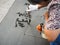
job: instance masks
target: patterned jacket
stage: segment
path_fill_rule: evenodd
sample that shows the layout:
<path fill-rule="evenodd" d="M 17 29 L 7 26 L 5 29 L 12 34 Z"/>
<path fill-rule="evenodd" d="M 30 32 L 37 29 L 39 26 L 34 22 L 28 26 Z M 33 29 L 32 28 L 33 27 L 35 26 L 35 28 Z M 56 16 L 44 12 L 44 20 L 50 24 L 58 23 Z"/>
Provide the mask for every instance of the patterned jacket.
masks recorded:
<path fill-rule="evenodd" d="M 47 29 L 52 30 L 59 29 L 60 27 L 60 0 L 53 0 L 48 4 L 47 8 L 48 8 L 49 15 L 48 22 L 47 20 L 46 25 Z"/>

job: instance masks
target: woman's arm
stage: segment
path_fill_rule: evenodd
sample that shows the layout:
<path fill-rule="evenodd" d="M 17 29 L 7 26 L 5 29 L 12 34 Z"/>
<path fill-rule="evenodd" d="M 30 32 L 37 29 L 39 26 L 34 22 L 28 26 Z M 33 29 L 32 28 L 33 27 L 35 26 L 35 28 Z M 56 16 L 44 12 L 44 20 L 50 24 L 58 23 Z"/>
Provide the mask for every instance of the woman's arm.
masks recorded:
<path fill-rule="evenodd" d="M 27 7 L 29 8 L 25 11 L 34 11 L 40 9 L 44 7 L 45 7 L 47 6 L 43 4 L 39 4 L 33 5 L 31 4 Z"/>
<path fill-rule="evenodd" d="M 50 41 L 51 42 L 56 40 L 56 39 L 60 33 L 60 29 L 53 30 L 49 30 L 45 28 L 47 27 L 44 25 L 44 32 L 49 42 Z"/>
<path fill-rule="evenodd" d="M 44 15 L 45 21 L 47 21 L 49 17 L 48 12 L 47 10 Z"/>

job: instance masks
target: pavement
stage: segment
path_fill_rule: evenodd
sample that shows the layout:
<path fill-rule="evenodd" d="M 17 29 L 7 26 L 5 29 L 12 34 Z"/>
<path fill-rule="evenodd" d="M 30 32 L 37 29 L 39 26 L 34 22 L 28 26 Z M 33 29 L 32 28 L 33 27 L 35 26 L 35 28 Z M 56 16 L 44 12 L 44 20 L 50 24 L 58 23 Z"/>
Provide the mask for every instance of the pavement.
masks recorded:
<path fill-rule="evenodd" d="M 0 24 L 1 22 L 8 12 L 10 8 L 11 7 L 15 0 L 0 0 Z"/>
<path fill-rule="evenodd" d="M 45 8 L 41 9 L 37 11 L 31 12 L 32 18 L 31 17 L 32 20 L 30 25 L 29 25 L 26 23 L 24 23 L 25 27 L 23 28 L 19 27 L 21 26 L 15 27 L 15 22 L 18 17 L 19 17 L 18 14 L 15 13 L 19 12 L 23 13 L 26 9 L 26 6 L 24 4 L 28 1 L 26 0 L 15 0 L 15 1 L 11 7 L 10 8 L 8 12 L 0 24 L 0 45 L 49 45 L 49 42 L 47 40 L 42 38 L 40 34 L 36 29 L 36 25 L 40 24 L 40 23 L 44 22 L 44 17 L 42 16 L 43 14 L 46 10 Z M 22 19 L 21 17 L 20 19 Z M 23 18 L 24 18 L 24 17 L 23 16 Z"/>

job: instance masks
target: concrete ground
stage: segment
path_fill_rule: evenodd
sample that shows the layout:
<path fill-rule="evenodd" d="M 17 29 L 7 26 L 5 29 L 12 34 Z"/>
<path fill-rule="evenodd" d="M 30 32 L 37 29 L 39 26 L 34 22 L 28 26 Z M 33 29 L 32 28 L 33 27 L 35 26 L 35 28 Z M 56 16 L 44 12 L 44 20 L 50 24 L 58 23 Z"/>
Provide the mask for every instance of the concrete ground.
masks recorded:
<path fill-rule="evenodd" d="M 1 22 L 8 12 L 10 8 L 11 7 L 15 0 L 0 0 L 0 24 Z"/>
<path fill-rule="evenodd" d="M 36 29 L 36 27 L 35 29 L 36 25 L 42 22 L 44 22 L 44 20 L 42 19 L 44 19 L 42 15 L 43 15 L 43 13 L 47 10 L 45 9 L 41 9 L 37 11 L 35 11 L 31 13 L 32 17 L 32 20 L 31 25 L 26 25 L 28 24 L 24 23 L 25 27 L 24 28 L 18 27 L 20 26 L 16 27 L 15 28 L 15 24 L 16 18 L 20 17 L 15 13 L 19 12 L 23 12 L 22 13 L 26 10 L 26 6 L 24 4 L 28 1 L 24 0 L 16 0 L 9 10 L 7 14 L 3 20 L 0 24 L 0 45 L 49 45 L 49 42 L 41 37 L 39 33 Z"/>

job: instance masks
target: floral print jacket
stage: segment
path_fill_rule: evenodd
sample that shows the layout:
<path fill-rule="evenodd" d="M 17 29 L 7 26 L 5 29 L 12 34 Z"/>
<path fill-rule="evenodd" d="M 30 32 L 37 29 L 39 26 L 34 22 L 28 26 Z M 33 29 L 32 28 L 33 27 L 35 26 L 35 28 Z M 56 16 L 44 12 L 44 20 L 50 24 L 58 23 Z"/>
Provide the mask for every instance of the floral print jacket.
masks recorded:
<path fill-rule="evenodd" d="M 47 23 L 46 21 L 46 26 L 48 30 L 52 30 L 59 29 L 60 27 L 60 0 L 52 0 L 49 4 L 47 8 L 48 8 L 49 17 Z"/>

